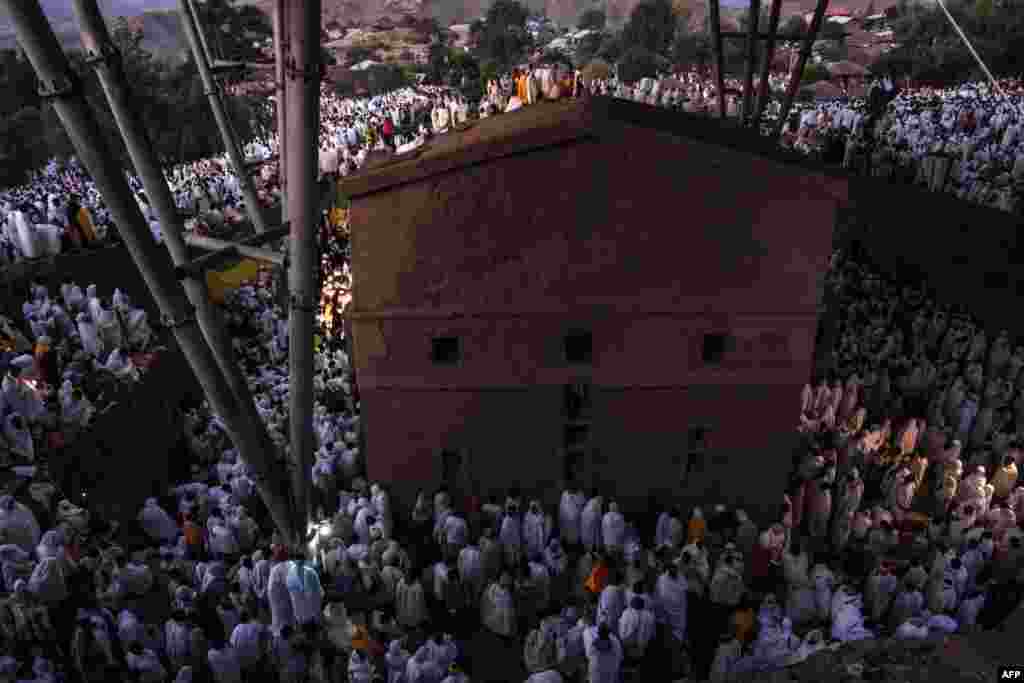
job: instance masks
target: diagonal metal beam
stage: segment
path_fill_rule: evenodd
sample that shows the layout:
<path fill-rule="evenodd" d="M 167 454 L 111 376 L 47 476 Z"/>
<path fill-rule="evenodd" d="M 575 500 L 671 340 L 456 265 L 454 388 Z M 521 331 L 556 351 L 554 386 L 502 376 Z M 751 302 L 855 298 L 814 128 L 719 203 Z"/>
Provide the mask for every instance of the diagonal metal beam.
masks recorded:
<path fill-rule="evenodd" d="M 748 15 L 748 34 L 746 44 L 745 75 L 744 79 L 742 113 L 741 124 L 745 124 L 750 116 L 753 97 L 753 81 L 757 49 L 760 8 L 760 0 L 750 0 Z"/>
<path fill-rule="evenodd" d="M 726 116 L 725 97 L 723 44 L 720 17 L 720 9 L 719 0 L 708 0 L 710 26 L 712 33 L 712 45 L 715 64 L 715 73 L 718 105 L 720 118 L 724 120 Z"/>
<path fill-rule="evenodd" d="M 206 50 L 201 42 L 202 30 L 190 0 L 179 0 L 181 21 L 200 75 L 204 90 L 214 114 L 226 151 L 243 193 L 247 213 L 257 232 L 264 232 L 267 228 L 267 222 L 258 198 L 252 178 L 245 171 L 245 160 L 233 128 L 217 83 L 214 76 L 211 72 Z"/>
<path fill-rule="evenodd" d="M 265 261 L 280 265 L 284 265 L 285 257 L 283 253 L 267 249 L 247 245 L 243 243 L 235 243 L 199 235 L 189 234 L 185 236 L 185 243 L 189 246 L 214 252 L 221 252 L 234 249 L 233 254 Z M 203 255 L 202 259 L 212 255 Z M 183 264 L 182 267 L 186 267 L 190 264 Z"/>
<path fill-rule="evenodd" d="M 290 539 L 297 536 L 288 493 L 281 480 L 285 473 L 273 457 L 274 447 L 264 429 L 261 433 L 246 419 L 197 322 L 196 314 L 181 287 L 174 278 L 170 260 L 156 242 L 128 184 L 122 165 L 106 143 L 97 118 L 88 104 L 79 78 L 73 69 L 37 0 L 3 0 L 0 4 L 7 11 L 18 41 L 39 79 L 77 154 L 98 188 L 124 242 L 178 344 L 203 388 L 212 408 L 221 418 L 230 437 L 253 472 L 257 487 L 279 529 Z"/>
<path fill-rule="evenodd" d="M 764 60 L 761 66 L 757 100 L 755 113 L 753 118 L 752 125 L 756 131 L 760 132 L 760 123 L 762 119 L 768 102 L 769 86 L 769 76 L 774 55 L 778 26 L 780 22 L 781 8 L 781 0 L 772 0 L 764 54 Z"/>
<path fill-rule="evenodd" d="M 801 82 L 804 68 L 813 50 L 813 46 L 824 19 L 828 6 L 829 0 L 818 0 L 811 23 L 805 36 L 797 62 L 792 71 L 779 118 L 772 136 L 775 141 L 779 140 Z"/>

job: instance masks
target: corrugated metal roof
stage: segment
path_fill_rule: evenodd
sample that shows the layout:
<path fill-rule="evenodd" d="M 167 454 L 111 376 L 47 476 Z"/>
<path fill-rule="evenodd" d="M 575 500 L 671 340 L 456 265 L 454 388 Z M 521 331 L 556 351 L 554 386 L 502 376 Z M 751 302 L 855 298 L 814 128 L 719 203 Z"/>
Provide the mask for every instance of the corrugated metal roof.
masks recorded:
<path fill-rule="evenodd" d="M 374 193 L 466 167 L 517 154 L 588 139 L 598 139 L 612 127 L 622 131 L 631 126 L 656 130 L 772 159 L 784 163 L 794 163 L 806 168 L 807 172 L 847 178 L 845 173 L 813 163 L 779 148 L 770 141 L 749 129 L 715 119 L 624 100 L 602 97 L 539 103 L 513 112 L 471 122 L 465 127 L 441 136 L 405 155 L 392 156 L 367 165 L 360 172 L 340 181 L 343 191 L 352 198 Z"/>

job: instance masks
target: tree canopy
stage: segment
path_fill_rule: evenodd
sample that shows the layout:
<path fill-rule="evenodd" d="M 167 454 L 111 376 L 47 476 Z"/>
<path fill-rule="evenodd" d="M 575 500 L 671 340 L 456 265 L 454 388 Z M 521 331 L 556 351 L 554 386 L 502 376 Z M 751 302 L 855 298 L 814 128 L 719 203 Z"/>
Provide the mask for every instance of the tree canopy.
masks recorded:
<path fill-rule="evenodd" d="M 112 38 L 123 54 L 124 65 L 132 90 L 132 100 L 149 132 L 158 156 L 163 163 L 172 164 L 215 156 L 224 150 L 194 62 L 172 62 L 155 58 L 142 47 L 142 34 L 132 30 L 127 21 L 114 21 Z M 16 185 L 25 181 L 30 173 L 42 167 L 51 156 L 65 157 L 73 154 L 73 149 L 54 111 L 39 98 L 37 80 L 30 64 L 11 50 L 0 52 L 0 80 L 5 96 L 0 99 L 0 157 L 5 161 L 0 167 L 0 186 Z M 112 115 L 96 79 L 80 51 L 70 51 L 72 67 L 82 80 L 86 96 L 102 127 L 106 143 L 118 152 L 127 169 L 131 166 Z M 234 96 L 225 98 L 234 127 L 241 138 L 246 139 L 271 128 L 271 113 L 260 98 L 249 96 Z"/>
<path fill-rule="evenodd" d="M 603 30 L 607 22 L 607 15 L 603 10 L 595 8 L 591 8 L 582 13 L 577 23 L 577 27 L 582 30 Z"/>
<path fill-rule="evenodd" d="M 471 26 L 471 39 L 480 58 L 493 63 L 503 72 L 522 60 L 532 44 L 532 39 L 526 28 L 526 22 L 529 17 L 529 12 L 523 5 L 514 0 L 497 0 L 489 8 L 483 21 L 476 21 Z"/>
<path fill-rule="evenodd" d="M 663 56 L 667 54 L 676 33 L 677 17 L 669 0 L 645 0 L 634 7 L 622 32 L 623 43 L 628 49 L 641 48 L 655 55 Z"/>

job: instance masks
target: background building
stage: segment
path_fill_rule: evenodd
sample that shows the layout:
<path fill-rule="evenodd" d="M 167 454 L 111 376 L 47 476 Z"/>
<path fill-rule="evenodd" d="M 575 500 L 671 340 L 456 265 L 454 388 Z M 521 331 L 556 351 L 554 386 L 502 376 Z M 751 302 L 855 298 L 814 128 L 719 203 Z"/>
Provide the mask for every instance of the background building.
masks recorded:
<path fill-rule="evenodd" d="M 513 485 L 555 493 L 569 477 L 618 495 L 626 507 L 639 507 L 654 497 L 741 503 L 754 513 L 774 510 L 790 468 L 800 388 L 809 379 L 822 277 L 827 267 L 838 205 L 846 199 L 846 181 L 739 148 L 764 149 L 767 144 L 738 130 L 631 102 L 600 99 L 538 105 L 480 122 L 407 155 L 376 165 L 343 182 L 352 203 L 354 298 L 350 309 L 370 479 L 390 482 L 399 500 L 442 483 L 487 495 Z"/>

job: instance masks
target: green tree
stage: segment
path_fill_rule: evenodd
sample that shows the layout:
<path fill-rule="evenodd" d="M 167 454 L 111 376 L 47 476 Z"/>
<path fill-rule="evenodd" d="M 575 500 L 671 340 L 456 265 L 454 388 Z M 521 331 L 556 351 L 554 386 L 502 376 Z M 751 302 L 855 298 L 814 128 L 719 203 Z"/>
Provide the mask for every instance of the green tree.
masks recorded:
<path fill-rule="evenodd" d="M 603 10 L 595 8 L 591 8 L 582 13 L 577 23 L 579 29 L 583 30 L 587 29 L 592 30 L 602 30 L 606 27 L 607 15 Z"/>
<path fill-rule="evenodd" d="M 781 34 L 789 36 L 803 36 L 808 29 L 808 25 L 801 16 L 794 15 L 787 19 L 780 29 Z"/>
<path fill-rule="evenodd" d="M 627 23 L 622 32 L 622 41 L 627 52 L 635 48 L 641 48 L 655 55 L 664 57 L 668 54 L 676 32 L 677 17 L 669 0 L 646 0 L 634 7 Z"/>
<path fill-rule="evenodd" d="M 604 32 L 595 30 L 582 38 L 577 42 L 574 53 L 574 59 L 578 67 L 587 64 L 598 54 L 601 47 L 607 36 Z"/>
<path fill-rule="evenodd" d="M 532 39 L 526 28 L 526 22 L 529 17 L 527 9 L 516 0 L 496 0 L 488 10 L 482 25 L 473 24 L 470 31 L 474 34 L 477 53 L 481 59 L 494 62 L 504 71 L 520 61 L 532 44 Z"/>
<path fill-rule="evenodd" d="M 669 64 L 668 60 L 661 56 L 643 48 L 638 46 L 628 49 L 618 62 L 618 73 L 620 78 L 627 83 L 631 83 L 646 77 L 653 77 L 666 68 Z"/>

